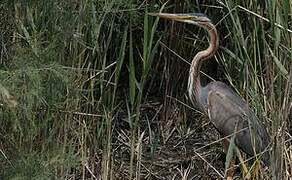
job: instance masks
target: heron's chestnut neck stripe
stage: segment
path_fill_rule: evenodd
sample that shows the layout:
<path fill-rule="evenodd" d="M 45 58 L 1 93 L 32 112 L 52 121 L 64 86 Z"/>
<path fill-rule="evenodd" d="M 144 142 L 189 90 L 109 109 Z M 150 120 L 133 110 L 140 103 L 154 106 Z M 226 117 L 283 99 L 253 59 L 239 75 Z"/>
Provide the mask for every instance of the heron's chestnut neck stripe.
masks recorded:
<path fill-rule="evenodd" d="M 198 52 L 196 56 L 193 59 L 192 64 L 191 62 L 189 81 L 188 90 L 190 98 L 195 97 L 200 97 L 195 95 L 200 93 L 201 86 L 200 77 L 200 69 L 203 61 L 208 59 L 212 57 L 216 52 L 218 48 L 218 44 L 217 31 L 214 25 L 210 23 L 198 23 L 199 26 L 202 27 L 208 31 L 210 39 L 210 43 L 209 47 L 205 50 Z M 195 100 L 198 102 L 200 102 L 199 98 Z"/>

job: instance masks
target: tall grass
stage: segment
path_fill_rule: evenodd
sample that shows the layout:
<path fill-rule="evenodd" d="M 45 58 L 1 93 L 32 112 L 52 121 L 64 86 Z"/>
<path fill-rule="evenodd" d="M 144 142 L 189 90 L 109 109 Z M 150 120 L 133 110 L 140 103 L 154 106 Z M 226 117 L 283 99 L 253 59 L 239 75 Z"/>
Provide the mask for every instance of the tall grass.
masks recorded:
<path fill-rule="evenodd" d="M 228 69 L 232 69 L 232 67 L 239 67 L 239 76 L 235 77 L 227 74 L 230 82 L 241 89 L 251 106 L 255 108 L 258 115 L 265 124 L 269 128 L 273 143 L 271 165 L 271 171 L 273 179 L 284 179 L 284 169 L 290 165 L 284 163 L 284 149 L 289 149 L 289 145 L 286 145 L 285 138 L 287 131 L 286 127 L 289 120 L 289 115 L 291 112 L 291 81 L 288 75 L 291 70 L 291 31 L 288 24 L 291 23 L 291 17 L 289 14 L 291 8 L 287 0 L 282 4 L 272 1 L 266 4 L 267 11 L 257 11 L 258 5 L 252 2 L 241 4 L 236 4 L 229 1 L 226 5 L 230 13 L 230 18 L 226 18 L 224 21 L 230 29 L 231 37 L 235 38 L 231 45 L 232 49 L 236 49 L 235 55 L 236 59 L 225 61 L 224 65 L 228 74 Z M 242 23 L 242 21 L 247 21 L 248 25 Z M 278 24 L 282 25 L 279 28 Z M 224 60 L 226 57 L 223 54 Z"/>
<path fill-rule="evenodd" d="M 208 2 L 204 4 L 197 4 L 192 1 L 178 1 L 162 4 L 155 2 L 112 0 L 66 1 L 50 0 L 52 1 L 4 1 L 0 3 L 0 14 L 4 14 L 6 18 L 1 19 L 0 28 L 1 33 L 0 88 L 0 179 L 125 179 L 218 178 L 218 173 L 224 174 L 225 170 L 223 154 L 215 132 L 209 121 L 191 108 L 185 94 L 189 65 L 181 60 L 190 61 L 197 51 L 205 48 L 208 44 L 206 32 L 196 27 L 160 20 L 148 16 L 146 12 L 185 12 L 200 11 L 206 13 L 215 23 L 220 35 L 220 47 L 216 56 L 217 63 L 206 65 L 202 71 L 214 78 L 228 83 L 253 107 L 257 115 L 267 128 L 272 140 L 272 150 L 271 167 L 260 174 L 253 166 L 248 169 L 255 179 L 287 179 L 291 173 L 291 121 L 292 45 L 291 22 L 292 7 L 288 0 L 281 2 L 271 1 L 266 4 L 260 4 L 253 1 L 238 2 L 233 0 Z"/>

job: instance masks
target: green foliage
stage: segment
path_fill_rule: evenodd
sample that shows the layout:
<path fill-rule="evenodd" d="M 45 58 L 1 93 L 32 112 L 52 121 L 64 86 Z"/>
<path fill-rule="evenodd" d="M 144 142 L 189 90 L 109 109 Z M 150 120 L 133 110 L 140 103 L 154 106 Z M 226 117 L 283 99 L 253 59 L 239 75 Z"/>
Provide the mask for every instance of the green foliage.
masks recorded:
<path fill-rule="evenodd" d="M 153 177 L 172 178 L 180 173 L 172 171 L 179 168 L 176 160 L 167 172 L 174 172 L 169 176 L 159 175 L 164 164 L 155 170 L 156 164 L 149 163 L 157 152 L 162 150 L 167 142 L 171 147 L 186 144 L 185 139 L 191 137 L 189 129 L 195 129 L 192 133 L 200 134 L 197 129 L 207 129 L 196 117 L 192 124 L 199 122 L 199 127 L 192 128 L 188 123 L 193 117 L 182 104 L 188 104 L 184 95 L 186 87 L 189 66 L 184 65 L 177 56 L 185 57 L 186 61 L 191 61 L 193 54 L 208 46 L 207 33 L 201 29 L 179 23 L 168 22 L 147 16 L 147 12 L 190 12 L 194 10 L 205 12 L 217 25 L 220 37 L 220 47 L 215 59 L 218 61 L 219 71 L 209 75 L 215 78 L 224 81 L 238 91 L 255 111 L 259 117 L 267 126 L 275 144 L 273 150 L 274 155 L 273 164 L 278 167 L 285 167 L 282 158 L 284 143 L 284 131 L 278 135 L 279 130 L 289 125 L 289 104 L 291 100 L 291 49 L 291 16 L 292 8 L 288 0 L 280 2 L 273 0 L 263 4 L 249 0 L 241 2 L 230 0 L 222 2 L 207 2 L 204 6 L 193 1 L 161 3 L 157 2 L 112 0 L 85 0 L 77 1 L 41 0 L 19 1 L 4 1 L 0 3 L 0 15 L 4 13 L 6 18 L 0 24 L 1 37 L 0 76 L 0 179 L 68 179 L 73 177 L 77 179 L 99 178 L 106 179 L 122 178 L 127 179 Z M 226 164 L 230 163 L 234 144 L 233 142 L 226 159 Z M 202 170 L 205 165 L 200 166 L 193 168 L 194 172 Z M 172 137 L 181 138 L 177 143 L 170 142 Z M 189 163 L 185 161 L 179 164 L 182 168 Z M 279 177 L 279 173 L 273 171 L 273 177 Z M 174 130 L 166 129 L 175 125 Z M 191 149 L 188 145 L 181 149 Z M 261 177 L 270 177 L 267 173 Z M 207 66 L 204 70 L 213 69 Z M 151 103 L 159 104 L 159 108 Z M 162 134 L 169 130 L 170 134 Z M 151 158 L 147 158 L 150 150 Z M 179 120 L 184 122 L 172 123 Z"/>
<path fill-rule="evenodd" d="M 77 167 L 79 163 L 75 159 L 74 154 L 69 152 L 65 154 L 61 155 L 63 153 L 57 151 L 51 148 L 49 152 L 44 151 L 39 153 L 35 152 L 32 152 L 28 154 L 22 153 L 24 152 L 19 152 L 19 156 L 18 156 L 17 160 L 12 162 L 6 166 L 2 167 L 0 173 L 0 179 L 16 179 L 27 180 L 31 179 L 35 180 L 44 179 L 55 179 L 55 167 L 61 166 L 70 168 Z M 1 162 L 3 160 L 1 156 Z"/>

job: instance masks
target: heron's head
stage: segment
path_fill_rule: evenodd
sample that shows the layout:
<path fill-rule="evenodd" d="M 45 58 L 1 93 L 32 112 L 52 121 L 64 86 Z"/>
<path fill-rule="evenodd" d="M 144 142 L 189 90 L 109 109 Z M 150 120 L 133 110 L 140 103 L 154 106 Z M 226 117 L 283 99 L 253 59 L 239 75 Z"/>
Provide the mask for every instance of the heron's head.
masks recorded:
<path fill-rule="evenodd" d="M 149 13 L 149 15 L 154 16 L 158 16 L 158 17 L 167 19 L 177 21 L 186 23 L 190 24 L 199 25 L 203 25 L 207 23 L 211 23 L 211 21 L 206 15 L 199 13 L 195 13 L 179 14 L 161 13 Z"/>

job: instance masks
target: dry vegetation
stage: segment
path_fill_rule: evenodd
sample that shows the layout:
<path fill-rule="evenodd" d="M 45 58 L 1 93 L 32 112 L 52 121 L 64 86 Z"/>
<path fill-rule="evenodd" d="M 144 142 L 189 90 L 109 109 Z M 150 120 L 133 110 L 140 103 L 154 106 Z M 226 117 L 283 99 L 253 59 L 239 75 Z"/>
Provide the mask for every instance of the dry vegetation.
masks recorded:
<path fill-rule="evenodd" d="M 249 0 L 239 3 L 233 0 L 219 1 L 184 1 L 176 0 L 166 3 L 158 1 L 90 0 L 10 1 L 6 0 L 0 2 L 0 134 L 0 179 L 220 179 L 226 173 L 226 154 L 222 147 L 222 139 L 208 119 L 192 106 L 186 95 L 186 90 L 189 62 L 198 51 L 208 46 L 208 35 L 203 29 L 179 23 L 156 19 L 148 16 L 146 12 L 157 12 L 163 8 L 163 12 L 201 12 L 207 14 L 217 27 L 220 37 L 220 47 L 215 57 L 203 66 L 204 82 L 210 81 L 210 77 L 225 82 L 238 92 L 250 105 L 267 128 L 272 139 L 271 152 L 271 166 L 267 168 L 260 167 L 243 154 L 251 179 L 292 179 L 292 113 L 292 5 L 290 0 L 261 2 Z M 235 179 L 248 179 L 247 173 L 237 159 Z"/>

